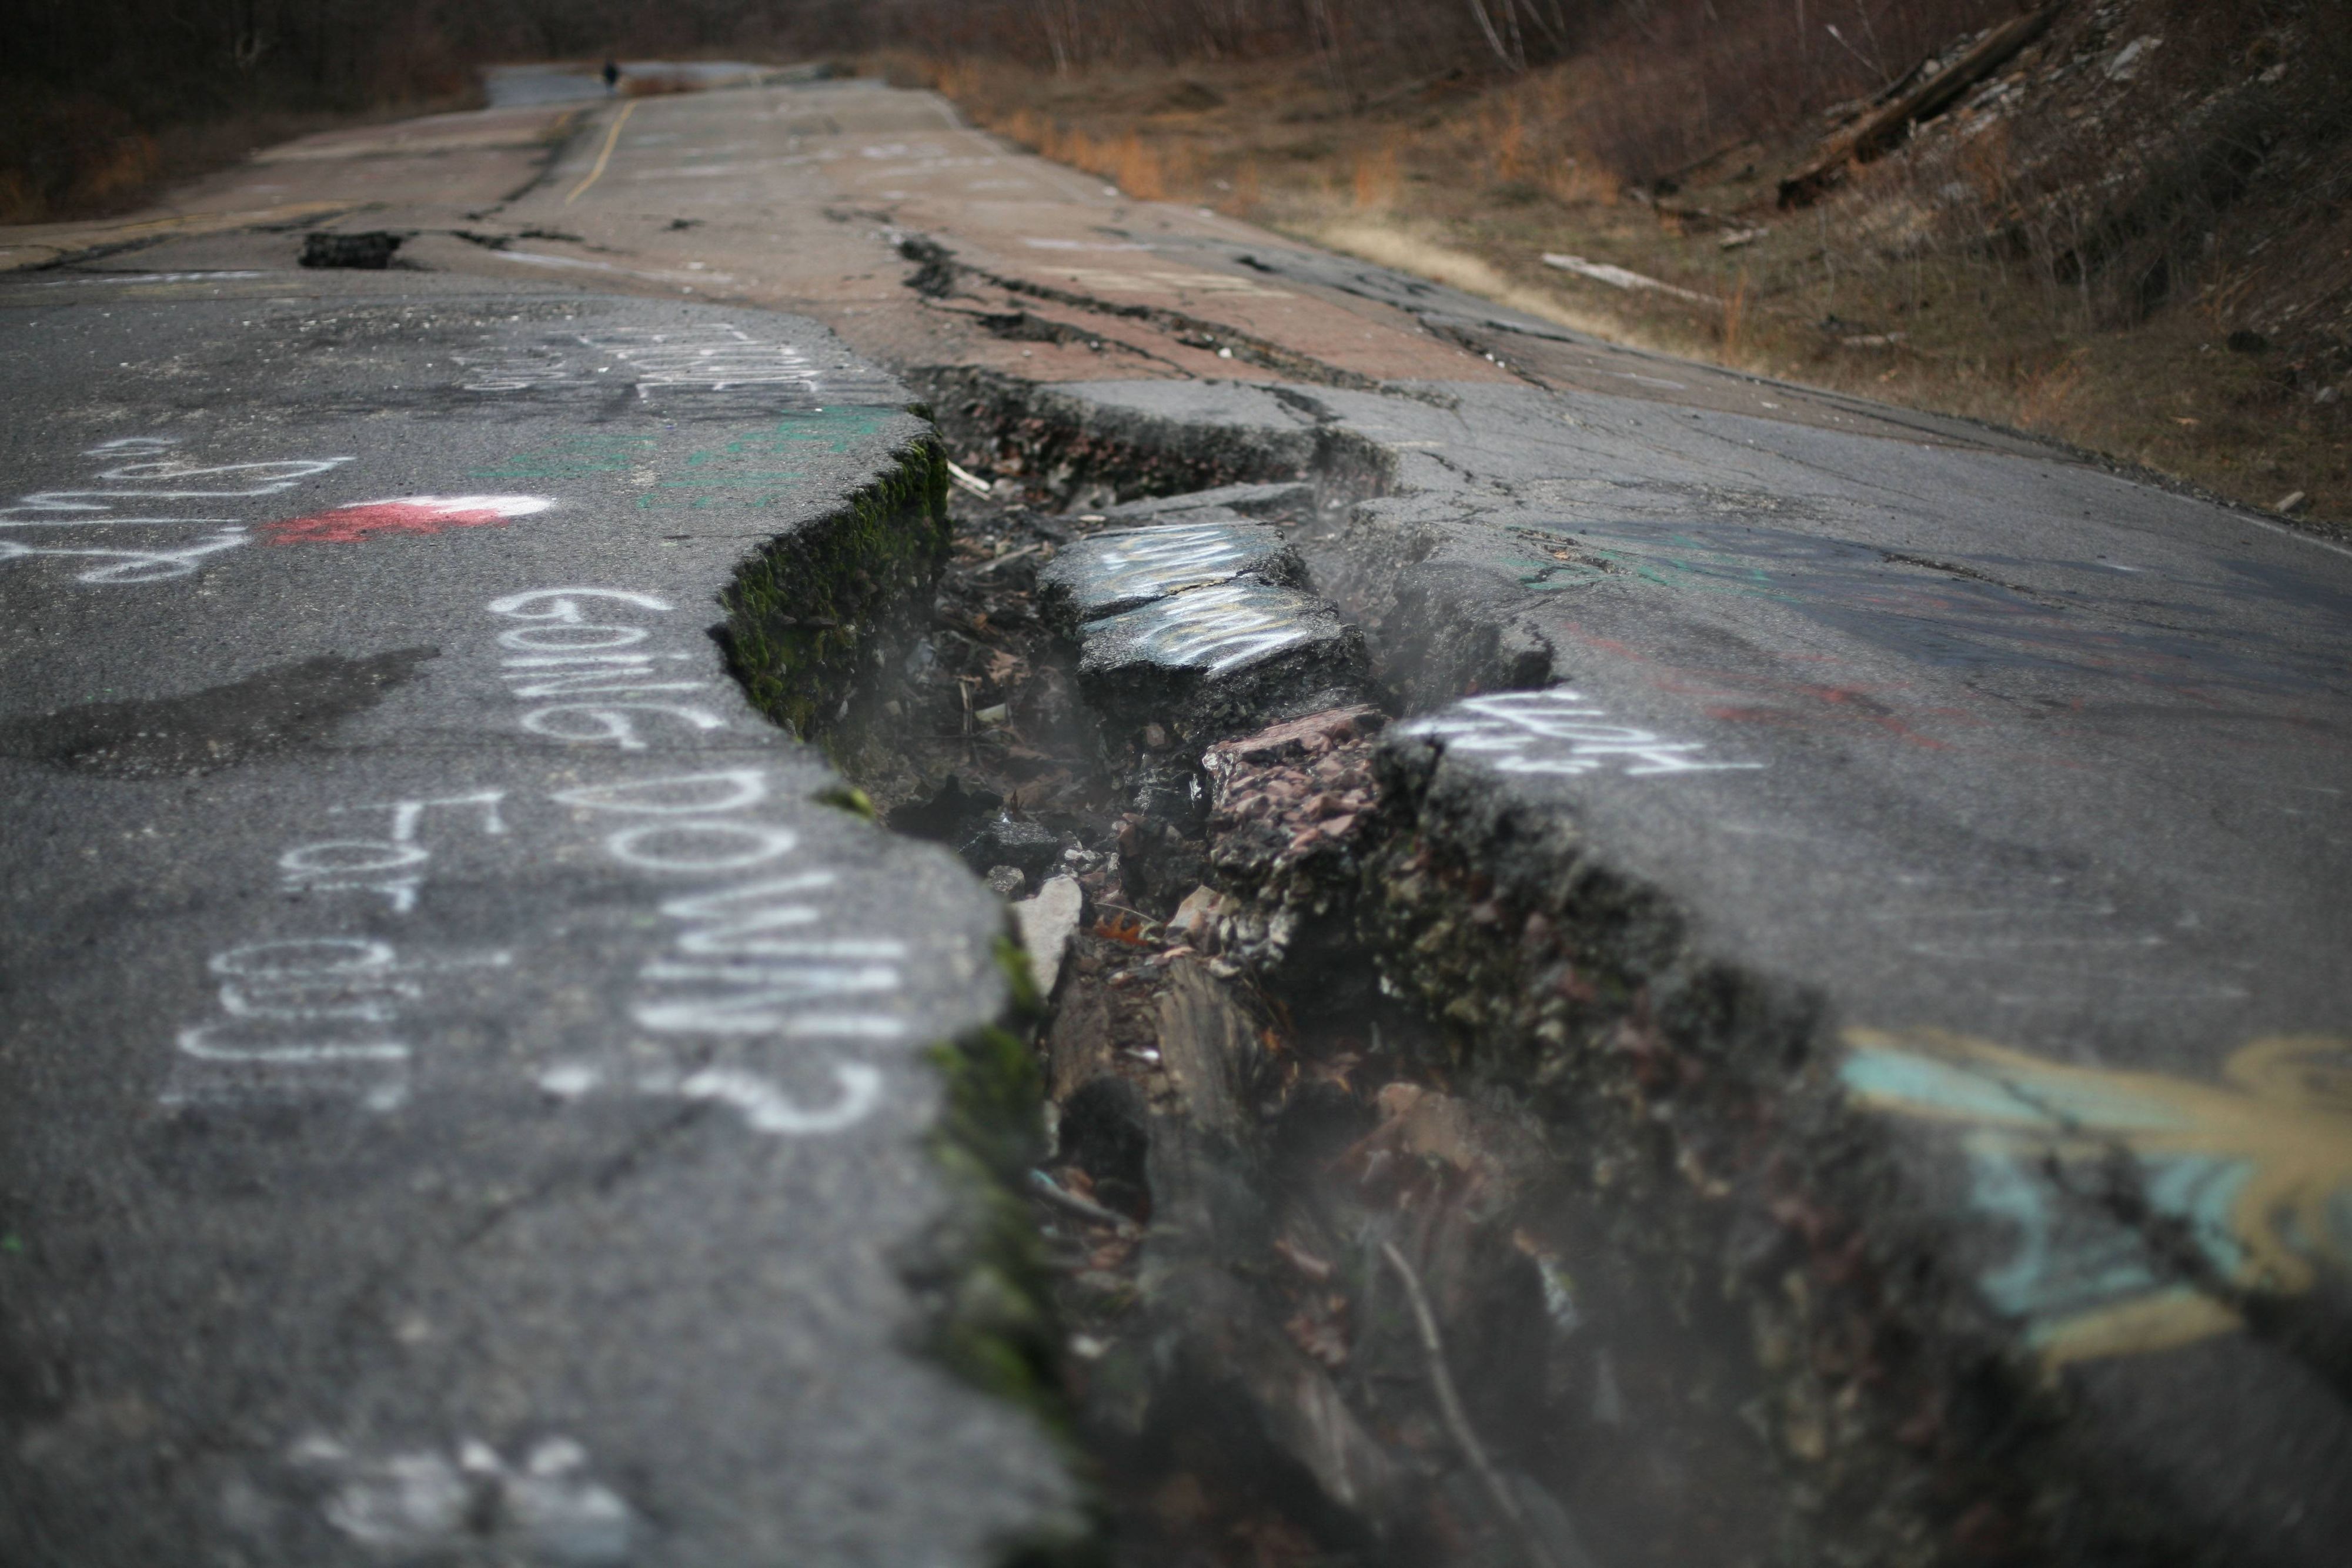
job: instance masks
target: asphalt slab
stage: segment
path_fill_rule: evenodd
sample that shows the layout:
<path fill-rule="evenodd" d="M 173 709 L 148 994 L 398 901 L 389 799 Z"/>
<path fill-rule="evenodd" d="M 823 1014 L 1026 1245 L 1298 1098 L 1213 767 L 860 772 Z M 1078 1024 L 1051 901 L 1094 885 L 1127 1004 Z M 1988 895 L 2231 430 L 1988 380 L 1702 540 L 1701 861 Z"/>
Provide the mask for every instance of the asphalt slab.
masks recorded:
<path fill-rule="evenodd" d="M 281 277 L 282 297 L 138 303 L 36 287 L 0 305 L 16 373 L 0 546 L 5 628 L 5 1113 L 0 1395 L 8 1410 L 0 1556 L 13 1563 L 976 1563 L 1066 1522 L 1074 1488 L 1035 1418 L 958 1380 L 928 1349 L 963 1271 L 962 1193 L 938 1155 L 946 1090 L 928 1054 L 1006 1015 L 1003 907 L 948 854 L 871 826 L 819 756 L 751 708 L 715 635 L 736 569 L 766 546 L 824 535 L 865 497 L 908 538 L 936 528 L 935 448 L 900 389 L 805 321 L 375 274 Z"/>

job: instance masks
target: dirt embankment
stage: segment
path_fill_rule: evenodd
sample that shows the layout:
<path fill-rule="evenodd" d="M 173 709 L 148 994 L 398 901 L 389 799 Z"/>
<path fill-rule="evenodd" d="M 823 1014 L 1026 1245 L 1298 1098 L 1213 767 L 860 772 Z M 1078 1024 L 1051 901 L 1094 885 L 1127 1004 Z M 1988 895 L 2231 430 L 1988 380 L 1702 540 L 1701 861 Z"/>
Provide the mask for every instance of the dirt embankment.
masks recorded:
<path fill-rule="evenodd" d="M 998 60 L 874 57 L 868 68 L 933 85 L 1008 139 L 1117 181 L 1132 195 L 1211 204 L 1270 226 L 1537 308 L 1567 324 L 1754 371 L 2034 431 L 2327 526 L 2352 515 L 2352 7 L 2338 0 L 2206 7 L 2183 0 L 2073 0 L 1950 33 L 1923 56 L 1894 56 L 1848 29 L 1790 44 L 1738 7 L 1753 37 L 1649 44 L 1627 32 L 1540 69 L 1453 68 L 1431 77 L 1337 76 L 1320 57 L 1055 71 Z M 1875 89 L 1823 110 L 1786 111 L 1815 47 L 1872 61 Z"/>

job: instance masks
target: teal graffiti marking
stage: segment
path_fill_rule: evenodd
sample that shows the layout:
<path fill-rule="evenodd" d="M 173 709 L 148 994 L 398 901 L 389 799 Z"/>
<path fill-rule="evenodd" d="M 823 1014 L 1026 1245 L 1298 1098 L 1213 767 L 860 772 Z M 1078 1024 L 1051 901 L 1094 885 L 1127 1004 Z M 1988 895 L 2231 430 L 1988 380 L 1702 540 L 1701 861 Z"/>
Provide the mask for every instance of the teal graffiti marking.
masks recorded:
<path fill-rule="evenodd" d="M 903 412 L 894 407 L 846 407 L 783 413 L 763 429 L 712 447 L 686 446 L 694 433 L 675 428 L 640 434 L 582 433 L 562 437 L 488 467 L 469 470 L 468 477 L 487 479 L 579 480 L 614 479 L 640 488 L 635 506 L 642 510 L 740 508 L 776 505 L 789 500 L 806 470 L 789 465 L 792 459 L 823 451 L 840 455 L 883 432 Z"/>
<path fill-rule="evenodd" d="M 1625 578 L 1667 589 L 1750 596 L 1780 597 L 1781 593 L 1766 570 L 1710 549 L 1704 541 L 1680 533 L 1656 535 L 1656 549 L 1596 545 L 1566 533 L 1523 528 L 1512 531 L 1545 549 L 1543 554 L 1528 553 L 1508 558 L 1507 564 L 1520 570 L 1519 585 L 1540 591 L 1592 586 L 1612 578 Z"/>
<path fill-rule="evenodd" d="M 2219 1084 L 2146 1071 L 2074 1066 L 1942 1031 L 1850 1030 L 1839 1078 L 1857 1104 L 1957 1127 L 1969 1170 L 1968 1206 L 2004 1236 L 1999 1259 L 1979 1270 L 1975 1284 L 1992 1309 L 2025 1322 L 2028 1341 L 2051 1363 L 2158 1350 L 2238 1326 L 2242 1295 L 2310 1291 L 2325 1270 L 2341 1278 L 2352 1241 L 2352 1041 L 2320 1036 L 2265 1036 L 2231 1053 Z M 2146 1226 L 2118 1211 L 2112 1197 L 2118 1176 L 2128 1181 L 2138 1206 L 2194 1249 L 2194 1279 Z"/>

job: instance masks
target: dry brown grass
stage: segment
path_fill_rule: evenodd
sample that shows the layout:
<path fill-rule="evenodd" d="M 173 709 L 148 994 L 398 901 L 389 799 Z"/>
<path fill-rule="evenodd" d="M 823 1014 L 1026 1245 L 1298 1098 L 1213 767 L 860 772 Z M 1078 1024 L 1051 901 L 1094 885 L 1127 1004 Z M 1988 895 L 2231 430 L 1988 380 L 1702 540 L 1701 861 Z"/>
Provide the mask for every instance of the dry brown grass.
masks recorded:
<path fill-rule="evenodd" d="M 1717 351 L 1726 363 L 1738 366 L 1742 364 L 1743 337 L 1746 322 L 1750 288 L 1750 281 L 1746 268 L 1742 267 L 1731 289 L 1724 295 L 1721 316 L 1718 325 Z"/>
<path fill-rule="evenodd" d="M 165 160 L 155 137 L 142 131 L 129 117 L 93 94 L 58 94 L 44 100 L 12 104 L 0 119 L 6 141 L 19 155 L 0 161 L 0 223 L 33 222 L 85 210 L 102 211 L 117 208 L 148 190 L 162 174 Z"/>
<path fill-rule="evenodd" d="M 1352 183 L 1354 206 L 1360 209 L 1381 209 L 1391 205 L 1399 193 L 1402 183 L 1399 166 L 1400 150 L 1392 141 L 1375 151 L 1357 154 L 1354 165 Z"/>
<path fill-rule="evenodd" d="M 1199 179 L 1185 148 L 1163 149 L 1133 129 L 1122 134 L 1096 135 L 1020 107 L 991 127 L 1024 148 L 1105 179 L 1139 200 L 1162 200 L 1193 193 Z"/>

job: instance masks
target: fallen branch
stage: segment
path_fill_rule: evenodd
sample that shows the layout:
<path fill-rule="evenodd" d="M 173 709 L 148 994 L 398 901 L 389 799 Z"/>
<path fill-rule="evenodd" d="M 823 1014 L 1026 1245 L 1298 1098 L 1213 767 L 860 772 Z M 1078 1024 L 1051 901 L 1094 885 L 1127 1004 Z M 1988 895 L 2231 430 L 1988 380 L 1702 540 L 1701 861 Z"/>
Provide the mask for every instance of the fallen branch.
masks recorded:
<path fill-rule="evenodd" d="M 1526 1557 L 1537 1568 L 1560 1568 L 1557 1561 L 1529 1523 L 1517 1495 L 1489 1458 L 1468 1419 L 1450 1374 L 1437 1324 L 1417 1275 L 1394 1243 L 1383 1241 L 1381 1251 L 1403 1287 L 1429 1365 L 1431 1380 L 1442 1416 L 1454 1442 L 1517 1535 Z"/>
<path fill-rule="evenodd" d="M 1700 304 L 1715 306 L 1719 303 L 1714 298 L 1610 264 L 1592 262 L 1576 256 L 1545 252 L 1540 258 L 1545 265 L 1627 291 L 1656 291 Z"/>
<path fill-rule="evenodd" d="M 1516 59 L 1499 35 L 1480 0 L 1468 0 L 1469 5 L 1482 32 L 1496 57 L 1507 67 L 1517 72 L 1525 72 L 1526 67 L 1524 57 Z M 1507 7 L 1514 0 L 1503 0 Z"/>
<path fill-rule="evenodd" d="M 1779 205 L 1785 209 L 1811 204 L 1841 181 L 1847 164 L 1870 162 L 1892 148 L 1909 125 L 1948 109 L 1965 90 L 1993 72 L 2043 33 L 2068 0 L 2052 0 L 2039 8 L 1993 28 L 1950 66 L 1898 96 L 1830 141 L 1811 163 L 1780 183 Z"/>

